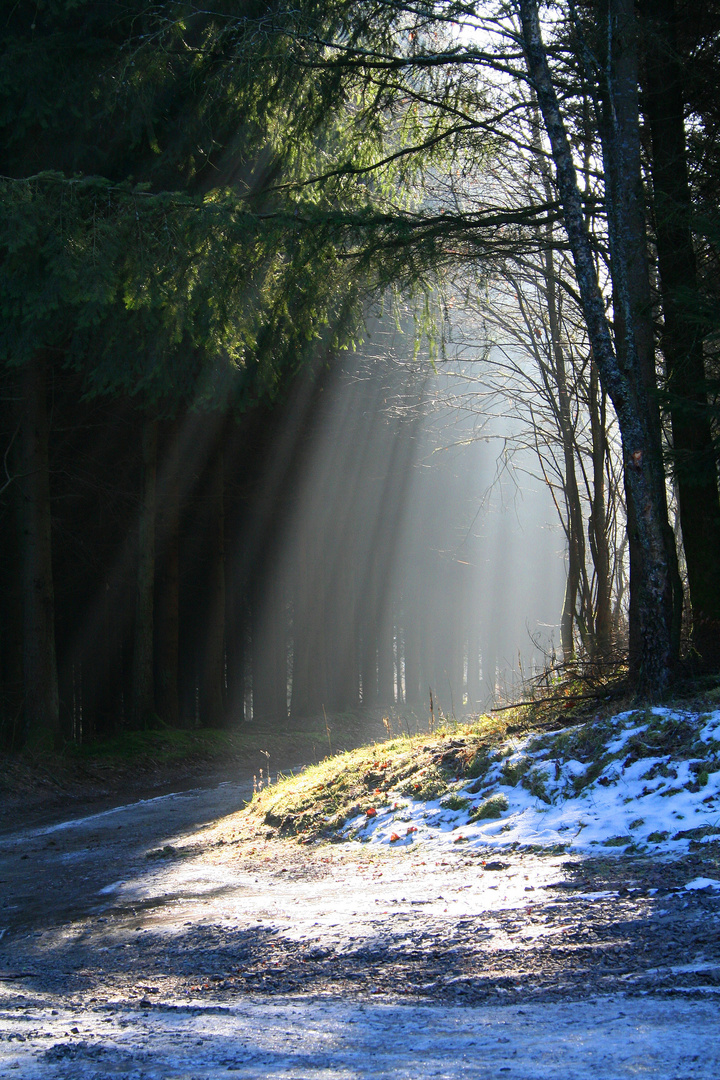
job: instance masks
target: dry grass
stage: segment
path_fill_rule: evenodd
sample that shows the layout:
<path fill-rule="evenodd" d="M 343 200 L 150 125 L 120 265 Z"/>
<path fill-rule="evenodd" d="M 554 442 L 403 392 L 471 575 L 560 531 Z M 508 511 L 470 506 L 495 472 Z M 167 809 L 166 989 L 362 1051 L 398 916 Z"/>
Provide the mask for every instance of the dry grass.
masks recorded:
<path fill-rule="evenodd" d="M 331 757 L 292 776 L 279 778 L 278 783 L 257 793 L 247 808 L 246 815 L 258 825 L 264 825 L 272 835 L 297 837 L 301 842 L 332 837 L 345 821 L 359 813 L 370 811 L 387 803 L 390 789 L 420 800 L 432 800 L 452 795 L 449 789 L 456 779 L 482 776 L 511 733 L 519 732 L 517 717 L 481 716 L 469 723 L 442 727 L 432 733 L 397 737 Z"/>
<path fill-rule="evenodd" d="M 469 791 L 480 790 L 490 766 L 513 753 L 513 738 L 536 734 L 533 745 L 540 749 L 550 733 L 554 756 L 563 760 L 570 756 L 588 762 L 588 771 L 581 781 L 588 784 L 607 762 L 604 747 L 618 713 L 638 709 L 638 702 L 628 693 L 624 673 L 616 671 L 589 683 L 574 676 L 551 686 L 533 687 L 532 700 L 460 723 L 444 723 L 429 733 L 393 737 L 392 725 L 383 721 L 390 738 L 330 757 L 257 793 L 243 815 L 248 827 L 265 832 L 266 838 L 294 837 L 305 843 L 320 839 L 335 839 L 346 820 L 388 804 L 390 791 L 420 801 L 459 798 L 452 790 L 457 779 L 479 778 Z M 521 783 L 540 798 L 545 798 L 543 788 L 531 766 L 533 761 L 524 759 L 502 766 L 505 783 Z M 677 722 L 657 718 L 651 722 L 652 750 L 657 753 L 671 737 L 675 744 L 683 733 L 687 737 L 681 756 L 687 756 L 693 748 L 690 734 L 680 731 Z M 678 694 L 673 706 L 701 711 L 717 706 L 720 693 L 718 687 L 695 687 L 695 693 Z M 478 816 L 496 816 L 499 808 L 491 799 Z"/>

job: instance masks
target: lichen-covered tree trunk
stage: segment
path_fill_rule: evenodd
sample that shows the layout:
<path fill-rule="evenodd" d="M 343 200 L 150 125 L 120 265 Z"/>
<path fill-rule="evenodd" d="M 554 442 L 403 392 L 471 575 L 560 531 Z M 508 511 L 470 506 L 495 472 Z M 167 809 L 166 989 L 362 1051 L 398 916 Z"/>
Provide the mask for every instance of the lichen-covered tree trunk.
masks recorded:
<path fill-rule="evenodd" d="M 615 350 L 600 288 L 569 140 L 547 58 L 535 0 L 519 0 L 527 70 L 535 90 L 551 146 L 566 231 L 573 256 L 585 319 L 599 375 L 615 407 L 622 441 L 627 498 L 632 514 L 637 557 L 632 567 L 634 603 L 631 609 L 635 646 L 630 655 L 631 676 L 639 692 L 654 698 L 666 689 L 678 654 L 674 553 L 665 500 L 662 465 L 645 372 L 634 330 L 630 283 L 634 271 L 629 261 L 635 250 L 634 222 L 617 202 L 609 210 L 613 281 L 619 306 L 626 320 L 622 364 Z M 619 160 L 628 149 L 621 130 L 613 129 L 607 137 L 617 140 L 611 148 Z M 616 16 L 627 0 L 612 0 L 610 16 Z M 612 184 L 605 187 L 612 198 Z"/>
<path fill-rule="evenodd" d="M 23 663 L 25 743 L 32 749 L 52 748 L 59 736 L 59 698 L 55 640 L 54 588 L 52 562 L 52 535 L 49 474 L 49 420 L 47 406 L 47 360 L 39 351 L 26 364 L 24 372 L 24 408 L 22 420 L 22 448 L 21 525 L 23 604 Z"/>

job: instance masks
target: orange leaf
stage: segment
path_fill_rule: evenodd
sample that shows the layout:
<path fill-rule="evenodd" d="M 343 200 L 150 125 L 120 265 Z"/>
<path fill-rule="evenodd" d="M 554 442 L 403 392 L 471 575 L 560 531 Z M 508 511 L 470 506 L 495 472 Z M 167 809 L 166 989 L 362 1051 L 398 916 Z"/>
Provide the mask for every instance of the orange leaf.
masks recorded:
<path fill-rule="evenodd" d="M 390 843 L 394 843 L 400 839 L 400 836 L 396 833 L 393 832 L 390 837 Z"/>
<path fill-rule="evenodd" d="M 371 807 L 372 808 L 367 809 L 366 813 L 367 817 L 372 817 L 376 816 L 377 812 L 375 808 Z"/>

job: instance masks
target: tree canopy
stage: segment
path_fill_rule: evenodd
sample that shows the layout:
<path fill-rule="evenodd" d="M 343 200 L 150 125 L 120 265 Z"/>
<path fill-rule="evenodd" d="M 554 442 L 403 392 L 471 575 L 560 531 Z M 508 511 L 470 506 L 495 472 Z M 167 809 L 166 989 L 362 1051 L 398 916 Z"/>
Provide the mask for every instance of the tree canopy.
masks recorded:
<path fill-rule="evenodd" d="M 7 16 L 0 81 L 0 357 L 10 400 L 26 403 L 3 410 L 8 454 L 21 430 L 27 637 L 46 641 L 24 673 L 27 685 L 44 649 L 45 702 L 36 701 L 37 722 L 57 708 L 52 675 L 53 607 L 47 380 L 65 380 L 84 399 L 129 403 L 144 416 L 139 547 L 155 550 L 157 424 L 194 412 L 226 416 L 283 396 L 299 370 L 357 340 L 368 311 L 392 294 L 415 295 L 444 322 L 451 293 L 477 312 L 501 293 L 551 359 L 538 368 L 560 440 L 571 569 L 562 637 L 571 654 L 575 625 L 599 626 L 600 653 L 609 650 L 609 522 L 604 495 L 611 476 L 606 403 L 615 411 L 623 484 L 630 567 L 629 662 L 634 685 L 644 694 L 663 693 L 678 666 L 683 611 L 691 610 L 691 653 L 709 670 L 720 664 L 720 508 L 717 471 L 716 101 L 706 90 L 717 69 L 718 13 L 714 4 L 689 18 L 682 1 L 591 0 L 567 5 L 508 0 L 474 3 L 434 0 L 310 0 L 159 4 L 47 0 L 31 9 L 16 4 Z M 216 559 L 222 562 L 222 456 L 218 433 L 208 438 Z M 582 395 L 593 448 L 581 450 L 567 387 Z M 592 518 L 588 564 L 577 473 L 588 461 L 594 480 L 585 484 Z M 540 280 L 541 313 L 528 319 L 522 282 Z M 142 573 L 145 611 L 152 613 L 153 569 L 149 559 Z M 683 544 L 678 558 L 667 494 L 677 506 Z M 42 581 L 43 602 L 30 600 L 32 580 Z M 222 672 L 224 646 L 219 634 L 214 667 Z M 142 634 L 152 653 L 151 614 Z M 578 315 L 563 321 L 564 300 Z"/>

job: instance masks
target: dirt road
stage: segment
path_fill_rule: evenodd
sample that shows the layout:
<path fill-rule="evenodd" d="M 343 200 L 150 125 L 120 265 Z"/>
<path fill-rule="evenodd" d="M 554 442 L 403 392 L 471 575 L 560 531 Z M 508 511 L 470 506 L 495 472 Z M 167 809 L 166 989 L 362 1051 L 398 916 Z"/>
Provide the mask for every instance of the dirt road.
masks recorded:
<path fill-rule="evenodd" d="M 233 817 L 252 787 L 242 780 L 210 789 L 177 793 L 76 819 L 5 832 L 0 842 L 0 1074 L 50 1078 L 131 1077 L 135 1080 L 221 1076 L 362 1077 L 716 1077 L 720 1072 L 720 890 L 702 883 L 719 879 L 720 850 L 711 843 L 673 863 L 620 857 L 582 861 L 547 855 L 441 853 L 419 845 L 398 852 L 343 845 L 304 847 L 249 834 Z"/>

